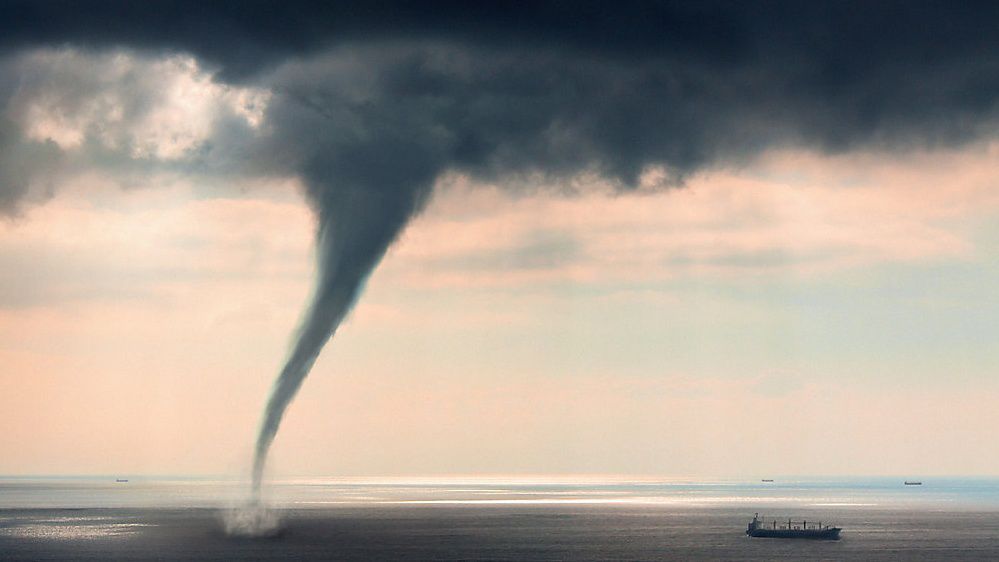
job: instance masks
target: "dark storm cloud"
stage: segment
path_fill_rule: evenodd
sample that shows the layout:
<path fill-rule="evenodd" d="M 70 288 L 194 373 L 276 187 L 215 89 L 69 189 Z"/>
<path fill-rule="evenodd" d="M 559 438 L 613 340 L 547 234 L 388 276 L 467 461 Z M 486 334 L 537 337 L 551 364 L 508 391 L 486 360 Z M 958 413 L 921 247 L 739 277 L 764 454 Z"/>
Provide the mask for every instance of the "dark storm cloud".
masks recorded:
<path fill-rule="evenodd" d="M 585 171 L 599 172 L 627 188 L 650 165 L 665 165 L 676 178 L 708 165 L 744 160 L 770 147 L 793 145 L 835 151 L 867 146 L 889 149 L 956 144 L 996 133 L 999 86 L 999 55 L 956 61 L 949 65 L 915 68 L 888 66 L 859 82 L 823 88 L 824 72 L 809 61 L 783 60 L 781 64 L 713 65 L 699 61 L 621 60 L 580 56 L 523 48 L 467 47 L 444 43 L 411 43 L 372 46 L 347 45 L 307 60 L 288 63 L 262 79 L 277 93 L 268 115 L 274 136 L 257 162 L 287 163 L 310 174 L 331 175 L 335 168 L 341 181 L 372 181 L 372 190 L 417 178 L 426 183 L 448 169 L 491 179 L 520 173 L 562 177 Z"/>
<path fill-rule="evenodd" d="M 638 57 L 693 57 L 720 63 L 738 63 L 782 52 L 794 52 L 827 65 L 832 73 L 900 58 L 920 62 L 930 59 L 986 54 L 984 49 L 995 46 L 996 5 L 988 2 L 723 2 L 585 1 L 407 1 L 313 2 L 242 0 L 217 1 L 181 0 L 59 2 L 51 0 L 7 0 L 0 9 L 0 46 L 16 46 L 69 43 L 94 46 L 123 45 L 186 50 L 239 74 L 290 56 L 303 55 L 343 42 L 395 39 L 441 39 L 469 44 L 509 46 L 513 44 L 608 55 L 628 60 Z"/>
<path fill-rule="evenodd" d="M 0 50 L 62 45 L 192 53 L 222 81 L 264 85 L 279 93 L 267 120 L 276 126 L 272 145 L 253 155 L 231 129 L 209 143 L 215 155 L 241 156 L 271 163 L 296 175 L 371 178 L 370 184 L 392 185 L 392 174 L 426 183 L 448 168 L 492 176 L 530 171 L 557 178 L 586 168 L 630 186 L 647 165 L 665 165 L 676 178 L 707 165 L 744 160 L 767 148 L 793 144 L 834 152 L 867 145 L 882 148 L 952 145 L 995 133 L 999 79 L 999 7 L 995 3 L 566 2 L 108 2 L 73 3 L 14 0 L 0 5 Z M 206 157 L 202 165 L 223 165 Z"/>
<path fill-rule="evenodd" d="M 140 48 L 185 50 L 223 66 L 229 74 L 252 73 L 260 67 L 291 56 L 300 56 L 344 42 L 364 41 L 434 39 L 505 46 L 513 42 L 547 48 L 583 49 L 632 56 L 636 53 L 679 54 L 725 60 L 742 56 L 746 46 L 743 7 L 733 6 L 640 2 L 610 3 L 596 2 L 545 2 L 445 1 L 293 2 L 246 0 L 206 2 L 198 1 L 96 1 L 81 3 L 11 0 L 0 9 L 0 46 L 31 46 L 69 43 L 93 46 L 126 45 Z"/>

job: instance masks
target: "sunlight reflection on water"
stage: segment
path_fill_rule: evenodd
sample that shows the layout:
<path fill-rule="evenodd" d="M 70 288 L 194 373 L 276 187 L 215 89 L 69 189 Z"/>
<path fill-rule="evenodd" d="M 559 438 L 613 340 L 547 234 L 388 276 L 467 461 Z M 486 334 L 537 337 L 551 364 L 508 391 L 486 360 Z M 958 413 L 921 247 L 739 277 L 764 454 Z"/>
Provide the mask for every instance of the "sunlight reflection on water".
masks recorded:
<path fill-rule="evenodd" d="M 25 539 L 58 540 L 87 540 L 129 536 L 138 533 L 142 528 L 156 526 L 151 524 L 141 523 L 84 523 L 84 521 L 92 521 L 94 518 L 74 518 L 67 517 L 61 518 L 26 522 L 9 527 L 0 528 L 0 535 L 16 538 Z"/>

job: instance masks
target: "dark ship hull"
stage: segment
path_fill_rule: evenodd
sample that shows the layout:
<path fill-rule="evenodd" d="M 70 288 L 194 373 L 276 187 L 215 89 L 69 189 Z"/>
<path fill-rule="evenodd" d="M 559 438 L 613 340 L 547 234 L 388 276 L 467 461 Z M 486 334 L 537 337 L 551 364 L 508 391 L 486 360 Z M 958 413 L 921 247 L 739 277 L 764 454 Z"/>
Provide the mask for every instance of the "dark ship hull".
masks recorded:
<path fill-rule="evenodd" d="M 793 529 L 789 530 L 785 529 L 756 529 L 746 532 L 750 537 L 765 538 L 794 538 L 824 540 L 839 540 L 841 528 L 826 528 L 824 529 Z"/>

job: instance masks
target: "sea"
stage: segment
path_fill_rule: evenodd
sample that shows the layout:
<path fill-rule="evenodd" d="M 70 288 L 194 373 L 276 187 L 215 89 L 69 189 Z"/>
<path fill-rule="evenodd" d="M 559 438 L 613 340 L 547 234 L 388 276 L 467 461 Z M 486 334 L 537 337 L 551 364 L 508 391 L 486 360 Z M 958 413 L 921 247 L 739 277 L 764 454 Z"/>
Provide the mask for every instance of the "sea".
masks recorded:
<path fill-rule="evenodd" d="M 597 477 L 487 476 L 416 478 L 328 478 L 286 479 L 268 483 L 261 507 L 248 504 L 247 484 L 239 479 L 113 475 L 77 477 L 0 477 L 0 560 L 503 560 L 510 561 L 551 560 L 926 560 L 999 560 L 999 478 L 925 478 L 919 486 L 904 485 L 904 478 L 774 478 L 774 482 L 604 476 Z M 755 515 L 841 527 L 840 541 L 751 538 L 745 535 L 746 525 Z"/>

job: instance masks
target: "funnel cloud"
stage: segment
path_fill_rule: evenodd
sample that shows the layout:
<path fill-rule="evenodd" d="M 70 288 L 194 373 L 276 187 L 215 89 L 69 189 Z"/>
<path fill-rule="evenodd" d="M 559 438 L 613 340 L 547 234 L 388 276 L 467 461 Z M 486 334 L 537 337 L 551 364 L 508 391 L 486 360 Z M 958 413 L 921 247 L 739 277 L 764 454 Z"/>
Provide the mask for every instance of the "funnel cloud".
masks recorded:
<path fill-rule="evenodd" d="M 392 195 L 382 192 L 376 187 L 355 186 L 325 191 L 320 199 L 319 228 L 317 244 L 318 270 L 314 295 L 297 334 L 290 354 L 274 385 L 266 407 L 255 450 L 252 478 L 254 494 L 259 494 L 268 451 L 287 407 L 311 369 L 325 343 L 330 339 L 357 299 L 365 281 L 410 217 L 419 210 L 430 188 L 430 183 L 411 183 Z"/>

